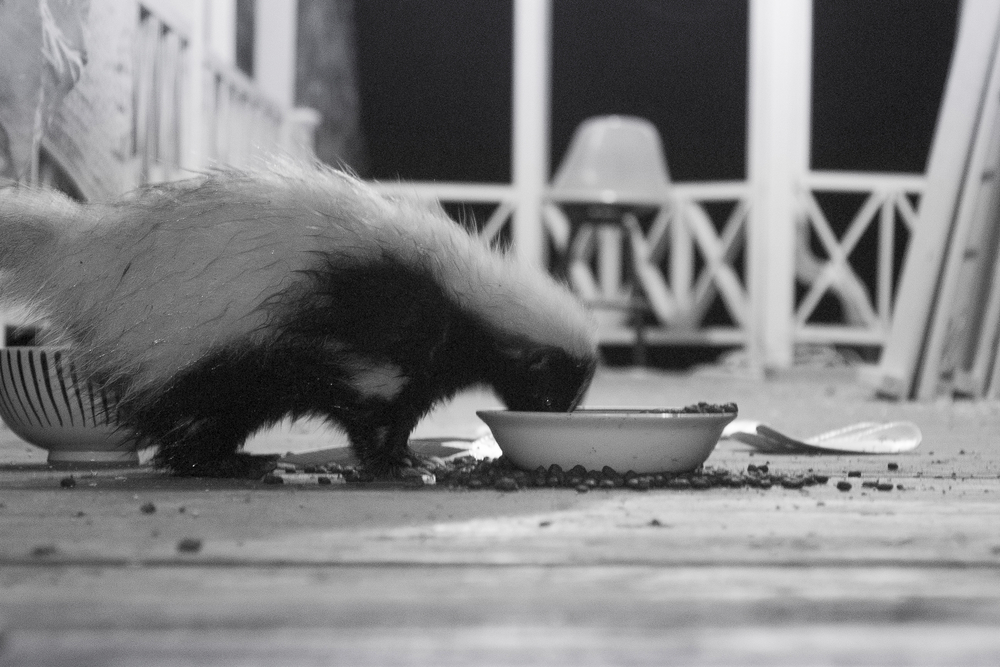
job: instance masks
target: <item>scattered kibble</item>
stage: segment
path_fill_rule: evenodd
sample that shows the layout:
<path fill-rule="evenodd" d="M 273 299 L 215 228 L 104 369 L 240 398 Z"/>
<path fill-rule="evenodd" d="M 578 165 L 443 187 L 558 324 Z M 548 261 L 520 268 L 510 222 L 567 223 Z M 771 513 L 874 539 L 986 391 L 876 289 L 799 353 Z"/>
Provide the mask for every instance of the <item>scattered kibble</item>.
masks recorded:
<path fill-rule="evenodd" d="M 202 540 L 197 538 L 184 538 L 179 541 L 177 545 L 177 550 L 182 553 L 196 553 L 200 551 L 202 547 Z"/>
<path fill-rule="evenodd" d="M 630 479 L 626 482 L 626 486 L 631 489 L 639 491 L 647 491 L 651 488 L 652 482 L 650 478 L 646 476 L 636 477 Z"/>
<path fill-rule="evenodd" d="M 705 402 L 699 402 L 699 403 L 686 406 L 677 410 L 680 413 L 716 414 L 723 413 L 738 413 L 738 407 L 736 403 L 712 404 Z"/>
<path fill-rule="evenodd" d="M 613 484 L 613 486 L 624 486 L 625 478 L 615 470 L 609 466 L 604 466 L 601 471 L 601 473 L 606 480 L 610 480 Z"/>
<path fill-rule="evenodd" d="M 768 464 L 749 464 L 745 470 L 732 471 L 706 466 L 684 473 L 662 472 L 651 474 L 629 470 L 623 473 L 606 465 L 600 470 L 589 470 L 581 464 L 567 469 L 557 464 L 528 471 L 518 469 L 506 457 L 478 460 L 470 455 L 451 459 L 437 459 L 424 462 L 425 468 L 413 467 L 407 471 L 432 479 L 429 483 L 447 488 L 473 490 L 488 489 L 510 492 L 533 488 L 559 488 L 572 489 L 579 493 L 587 493 L 594 489 L 611 490 L 621 488 L 636 491 L 647 491 L 653 489 L 688 490 L 704 490 L 722 488 L 748 488 L 766 490 L 779 486 L 788 490 L 828 484 L 829 476 L 816 473 L 811 469 L 806 473 L 772 473 Z M 262 482 L 269 484 L 287 484 L 289 479 L 301 475 L 312 475 L 321 486 L 327 476 L 336 477 L 337 483 L 366 484 L 377 480 L 360 467 L 334 464 L 298 467 L 284 463 L 280 471 L 262 477 Z M 860 476 L 860 472 L 853 473 L 849 476 Z M 405 483 L 401 486 L 418 486 Z"/>
<path fill-rule="evenodd" d="M 503 477 L 498 479 L 494 486 L 497 490 L 504 491 L 517 491 L 519 487 L 516 480 L 511 477 Z"/>

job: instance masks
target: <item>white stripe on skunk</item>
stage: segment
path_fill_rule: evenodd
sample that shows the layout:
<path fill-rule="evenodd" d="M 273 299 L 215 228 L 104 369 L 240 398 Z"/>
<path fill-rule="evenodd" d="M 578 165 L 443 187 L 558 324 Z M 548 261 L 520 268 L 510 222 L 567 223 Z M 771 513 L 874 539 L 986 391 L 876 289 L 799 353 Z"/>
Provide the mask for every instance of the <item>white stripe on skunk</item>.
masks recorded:
<path fill-rule="evenodd" d="M 221 171 L 188 181 L 142 189 L 110 204 L 77 205 L 54 193 L 25 189 L 0 190 L 0 266 L 3 298 L 29 304 L 78 347 L 89 376 L 122 394 L 122 419 L 144 439 L 159 445 L 158 461 L 180 475 L 253 475 L 261 465 L 236 452 L 249 435 L 286 417 L 323 416 L 345 428 L 358 455 L 378 475 L 394 471 L 406 457 L 408 433 L 432 406 L 470 385 L 489 385 L 512 410 L 570 410 L 581 400 L 596 366 L 596 345 L 589 317 L 574 297 L 542 271 L 495 252 L 435 208 L 411 200 L 386 198 L 353 177 L 331 169 L 280 165 L 269 171 Z"/>

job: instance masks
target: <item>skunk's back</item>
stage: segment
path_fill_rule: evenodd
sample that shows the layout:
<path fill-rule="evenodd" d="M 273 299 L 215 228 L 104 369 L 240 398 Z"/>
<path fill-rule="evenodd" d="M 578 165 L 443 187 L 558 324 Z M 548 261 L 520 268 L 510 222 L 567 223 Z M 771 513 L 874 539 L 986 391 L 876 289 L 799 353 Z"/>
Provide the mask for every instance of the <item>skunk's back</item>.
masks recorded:
<path fill-rule="evenodd" d="M 35 279 L 43 302 L 56 320 L 87 349 L 94 367 L 112 375 L 129 376 L 140 388 L 165 381 L 212 350 L 238 341 L 265 344 L 276 335 L 289 295 L 308 288 L 308 275 L 319 266 L 334 265 L 341 270 L 391 262 L 430 275 L 445 294 L 464 310 L 499 332 L 563 348 L 579 356 L 592 355 L 593 343 L 589 320 L 573 297 L 540 270 L 524 267 L 511 258 L 499 256 L 436 209 L 410 200 L 385 198 L 355 178 L 333 170 L 283 166 L 273 171 L 220 171 L 198 179 L 140 190 L 114 203 L 73 209 L 82 233 L 61 233 Z"/>

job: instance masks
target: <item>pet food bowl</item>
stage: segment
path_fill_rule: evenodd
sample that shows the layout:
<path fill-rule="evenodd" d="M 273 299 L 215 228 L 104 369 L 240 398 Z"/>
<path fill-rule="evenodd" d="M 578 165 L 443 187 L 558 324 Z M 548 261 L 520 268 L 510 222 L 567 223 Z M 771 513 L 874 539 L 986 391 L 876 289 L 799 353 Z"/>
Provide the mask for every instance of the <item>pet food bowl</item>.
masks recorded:
<path fill-rule="evenodd" d="M 48 462 L 55 464 L 108 464 L 133 465 L 138 463 L 135 438 L 118 424 L 114 396 L 81 379 L 77 373 L 71 349 L 51 347 L 9 347 L 0 349 L 0 415 L 13 432 L 31 444 L 48 450 Z"/>
<path fill-rule="evenodd" d="M 737 416 L 737 412 L 687 412 L 676 409 L 621 409 L 589 408 L 566 413 L 493 410 L 478 411 L 477 415 L 488 425 L 501 450 L 519 468 L 530 470 L 557 464 L 567 470 L 580 464 L 590 470 L 600 470 L 606 465 L 622 473 L 630 470 L 640 474 L 690 471 L 701 465 L 713 451 L 725 426 Z"/>

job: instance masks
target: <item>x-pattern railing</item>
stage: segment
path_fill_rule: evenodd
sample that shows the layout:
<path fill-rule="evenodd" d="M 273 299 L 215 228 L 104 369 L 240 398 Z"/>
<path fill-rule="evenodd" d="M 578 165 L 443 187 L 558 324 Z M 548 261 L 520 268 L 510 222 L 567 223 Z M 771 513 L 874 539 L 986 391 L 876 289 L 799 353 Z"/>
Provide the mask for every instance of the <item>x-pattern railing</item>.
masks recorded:
<path fill-rule="evenodd" d="M 739 342 L 749 319 L 750 306 L 745 278 L 733 263 L 745 247 L 749 208 L 747 186 L 741 183 L 676 183 L 662 200 L 632 200 L 619 202 L 624 213 L 617 219 L 573 225 L 560 207 L 569 204 L 601 203 L 583 193 L 550 198 L 545 209 L 546 228 L 556 250 L 565 254 L 568 274 L 573 287 L 594 306 L 629 311 L 639 296 L 658 322 L 646 332 L 649 339 L 728 342 Z M 717 295 L 736 326 L 705 327 L 705 319 Z M 728 202 L 734 207 L 719 230 L 704 206 L 707 202 Z M 652 206 L 658 209 L 646 232 L 629 206 Z M 630 265 L 623 270 L 624 254 L 620 251 L 623 239 L 631 251 Z M 701 267 L 697 269 L 696 252 L 702 257 Z M 623 274 L 630 282 L 620 284 Z"/>
<path fill-rule="evenodd" d="M 695 236 L 699 248 L 707 263 L 694 283 L 690 322 L 694 324 L 702 321 L 709 308 L 716 291 L 720 294 L 730 314 L 739 326 L 746 326 L 749 318 L 749 301 L 744 281 L 738 274 L 733 263 L 739 251 L 745 247 L 747 226 L 750 207 L 747 199 L 740 199 L 724 224 L 720 234 L 716 233 L 713 223 L 703 208 L 694 201 L 688 201 L 683 204 L 684 217 Z"/>
<path fill-rule="evenodd" d="M 421 200 L 437 202 L 442 205 L 451 204 L 481 204 L 496 205 L 484 222 L 475 221 L 478 234 L 492 244 L 498 243 L 504 231 L 512 222 L 513 213 L 517 203 L 516 193 L 511 186 L 504 185 L 438 182 L 427 182 L 386 181 L 372 183 L 373 187 L 381 193 L 396 196 L 414 197 Z"/>
<path fill-rule="evenodd" d="M 745 342 L 754 312 L 748 286 L 748 241 L 752 215 L 749 184 L 742 182 L 672 183 L 670 194 L 662 200 L 633 202 L 659 209 L 651 222 L 643 226 L 635 215 L 624 215 L 613 230 L 571 224 L 561 206 L 595 201 L 581 196 L 545 201 L 544 227 L 552 248 L 564 256 L 568 275 L 575 289 L 597 306 L 610 306 L 624 313 L 634 308 L 638 300 L 655 321 L 644 332 L 649 343 L 739 344 Z M 917 223 L 916 203 L 925 186 L 923 176 L 812 172 L 801 182 L 799 238 L 794 264 L 796 277 L 806 288 L 790 316 L 796 341 L 880 345 L 884 340 L 892 312 L 893 282 L 899 257 L 898 220 L 911 232 Z M 481 235 L 494 244 L 512 224 L 518 192 L 510 185 L 399 182 L 375 184 L 380 191 L 449 203 L 488 204 L 495 207 L 477 227 Z M 863 200 L 840 235 L 821 203 L 828 192 L 861 194 Z M 850 258 L 861 244 L 877 242 L 874 284 L 865 283 Z M 845 321 L 822 325 L 810 319 L 827 293 L 840 301 Z M 719 300 L 732 322 L 719 324 L 706 323 L 706 317 Z M 627 326 L 603 332 L 607 342 L 628 342 L 632 334 Z M 814 233 L 823 254 L 813 253 L 808 239 Z M 722 217 L 713 207 L 715 203 L 731 207 Z M 878 234 L 865 235 L 874 224 Z"/>
<path fill-rule="evenodd" d="M 813 172 L 806 180 L 800 190 L 801 215 L 798 227 L 795 264 L 797 279 L 808 288 L 796 307 L 794 315 L 798 338 L 808 339 L 838 335 L 844 342 L 881 344 L 891 321 L 893 286 L 897 254 L 896 219 L 900 220 L 911 233 L 916 225 L 917 211 L 910 197 L 923 193 L 924 181 L 918 176 Z M 839 238 L 817 197 L 820 192 L 846 192 L 866 195 L 863 201 Z M 864 235 L 873 225 L 877 226 L 877 263 L 874 284 L 867 284 L 859 275 L 850 258 Z M 836 335 L 826 327 L 809 322 L 826 294 L 833 295 L 841 305 L 846 322 L 836 325 L 841 330 Z M 810 248 L 809 233 L 814 233 L 826 257 L 818 257 Z"/>

